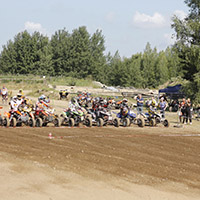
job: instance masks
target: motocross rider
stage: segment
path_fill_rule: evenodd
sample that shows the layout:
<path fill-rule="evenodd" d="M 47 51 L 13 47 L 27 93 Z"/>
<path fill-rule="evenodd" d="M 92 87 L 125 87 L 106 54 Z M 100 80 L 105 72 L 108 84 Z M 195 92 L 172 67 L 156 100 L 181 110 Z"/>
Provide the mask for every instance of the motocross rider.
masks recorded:
<path fill-rule="evenodd" d="M 74 111 L 78 111 L 76 110 L 81 109 L 81 107 L 76 99 L 77 98 L 72 97 L 70 103 L 69 101 L 69 106 L 70 110 Z"/>
<path fill-rule="evenodd" d="M 45 95 L 41 95 L 38 99 L 38 101 L 36 103 L 36 110 L 45 110 L 45 109 L 50 107 L 48 103 L 50 103 L 50 101 L 48 97 L 47 99 Z"/>
<path fill-rule="evenodd" d="M 158 105 L 154 97 L 152 97 L 152 98 L 148 103 L 148 112 L 150 115 L 155 113 L 156 110 Z"/>
<path fill-rule="evenodd" d="M 104 101 L 102 97 L 95 97 L 97 98 L 93 99 L 92 104 L 92 109 L 97 119 L 98 118 L 100 117 L 100 113 L 101 111 L 105 111 L 104 106 Z"/>
<path fill-rule="evenodd" d="M 121 105 L 120 106 L 120 112 L 118 113 L 118 117 L 121 118 L 123 114 L 124 115 L 127 115 L 129 113 L 130 109 L 128 105 L 128 101 L 125 97 L 122 101 Z"/>
<path fill-rule="evenodd" d="M 18 111 L 19 106 L 22 104 L 23 100 L 21 98 L 20 100 L 20 95 L 16 95 L 18 96 L 14 96 L 9 103 L 11 109 L 10 112 L 13 112 Z"/>

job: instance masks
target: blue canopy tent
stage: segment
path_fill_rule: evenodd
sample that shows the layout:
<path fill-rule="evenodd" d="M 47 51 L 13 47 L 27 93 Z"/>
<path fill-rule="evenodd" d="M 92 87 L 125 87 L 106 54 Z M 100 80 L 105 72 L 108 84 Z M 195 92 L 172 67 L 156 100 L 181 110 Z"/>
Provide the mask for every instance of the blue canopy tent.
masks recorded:
<path fill-rule="evenodd" d="M 185 95 L 182 90 L 182 86 L 183 85 L 179 84 L 174 86 L 169 86 L 163 89 L 160 89 L 159 91 L 159 95 L 160 97 L 160 93 L 165 93 L 166 95 L 167 96 L 171 99 L 177 99 L 185 97 Z"/>

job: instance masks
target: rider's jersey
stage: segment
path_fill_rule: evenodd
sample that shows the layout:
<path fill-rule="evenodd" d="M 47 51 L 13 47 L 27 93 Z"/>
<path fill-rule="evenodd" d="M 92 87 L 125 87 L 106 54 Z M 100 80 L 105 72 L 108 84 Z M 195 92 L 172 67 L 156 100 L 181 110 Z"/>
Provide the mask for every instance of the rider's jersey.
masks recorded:
<path fill-rule="evenodd" d="M 7 88 L 3 88 L 2 90 L 1 88 L 1 94 L 3 95 L 7 95 L 8 91 Z"/>
<path fill-rule="evenodd" d="M 72 111 L 76 111 L 76 110 L 81 108 L 82 107 L 78 104 L 77 100 L 75 103 L 69 102 L 69 107 Z"/>
<path fill-rule="evenodd" d="M 48 108 L 49 106 L 46 102 L 42 101 L 37 101 L 36 104 L 36 110 L 44 110 Z"/>
<path fill-rule="evenodd" d="M 12 101 L 11 99 L 10 104 L 12 112 L 13 111 L 18 111 L 18 108 L 20 104 L 21 106 L 21 102 L 19 101 Z"/>

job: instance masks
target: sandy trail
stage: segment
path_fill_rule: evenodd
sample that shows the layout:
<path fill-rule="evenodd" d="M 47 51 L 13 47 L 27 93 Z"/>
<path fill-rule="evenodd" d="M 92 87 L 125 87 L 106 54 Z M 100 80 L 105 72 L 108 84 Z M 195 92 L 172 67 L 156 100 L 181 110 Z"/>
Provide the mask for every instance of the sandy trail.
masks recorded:
<path fill-rule="evenodd" d="M 121 199 L 146 200 L 153 199 L 153 200 L 166 199 L 175 200 L 200 199 L 200 138 L 197 132 L 192 130 L 188 135 L 189 128 L 184 129 L 166 128 L 159 127 L 155 128 L 146 127 L 142 129 L 137 127 L 123 128 L 114 128 L 110 127 L 98 128 L 86 128 L 82 127 L 78 128 L 56 128 L 52 127 L 36 128 L 20 127 L 22 128 L 0 128 L 0 179 L 1 183 L 0 190 L 0 195 L 2 199 L 12 200 L 35 199 L 53 200 L 80 199 Z M 54 139 L 49 139 L 48 134 L 52 133 Z M 162 128 L 162 135 L 160 131 Z"/>
<path fill-rule="evenodd" d="M 17 128 L 0 128 L 0 183 L 0 193 L 1 199 L 12 200 L 64 200 L 68 199 L 95 200 L 107 199 L 112 200 L 168 200 L 196 200 L 200 198 L 200 123 L 195 121 L 192 126 L 184 126 L 178 129 L 173 127 L 176 121 L 174 114 L 169 114 L 171 121 L 171 127 L 166 129 L 161 126 L 151 128 L 149 127 L 139 128 L 135 126 L 127 128 L 115 128 L 111 127 L 95 128 L 97 127 L 87 128 L 83 127 L 77 128 L 70 128 L 66 127 L 56 128 L 52 127 L 36 128 L 21 127 Z M 67 106 L 67 101 L 52 100 L 50 104 L 55 107 L 58 114 Z M 48 134 L 52 133 L 54 139 L 49 139 Z M 4 106 L 2 112 L 8 110 L 8 106 Z M 34 102 L 38 98 L 32 98 Z"/>

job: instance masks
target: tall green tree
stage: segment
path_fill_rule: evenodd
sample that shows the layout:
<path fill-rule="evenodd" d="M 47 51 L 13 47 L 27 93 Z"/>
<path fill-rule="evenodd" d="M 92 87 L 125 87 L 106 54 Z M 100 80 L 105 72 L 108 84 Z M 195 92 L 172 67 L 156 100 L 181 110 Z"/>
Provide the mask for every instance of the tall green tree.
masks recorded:
<path fill-rule="evenodd" d="M 44 36 L 38 32 L 35 32 L 32 36 L 31 41 L 32 39 L 32 55 L 33 59 L 32 64 L 30 67 L 30 73 L 40 75 L 54 75 L 54 71 L 52 59 L 52 51 L 48 37 Z"/>
<path fill-rule="evenodd" d="M 3 50 L 0 57 L 0 62 L 1 68 L 4 73 L 21 74 L 38 74 L 42 72 L 48 68 L 52 67 L 51 62 L 51 57 L 49 51 L 47 53 L 49 41 L 48 39 L 49 38 L 42 35 L 38 32 L 33 33 L 33 35 L 31 35 L 26 31 L 23 32 L 19 33 L 15 36 L 13 43 L 11 40 L 7 43 L 7 46 L 3 46 Z"/>
<path fill-rule="evenodd" d="M 91 64 L 91 60 L 90 43 L 90 36 L 85 26 L 81 27 L 78 27 L 80 28 L 73 30 L 71 37 L 72 43 L 71 51 L 72 65 L 72 71 L 76 77 L 81 78 L 86 78 L 87 76 L 91 74 L 91 70 L 92 68 Z"/>
<path fill-rule="evenodd" d="M 158 85 L 163 84 L 168 80 L 169 80 L 169 76 L 168 63 L 165 52 L 164 51 L 160 51 L 162 52 L 159 52 L 157 59 L 157 61 L 155 65 L 155 78 L 157 81 L 157 82 L 156 86 L 160 86 Z"/>
<path fill-rule="evenodd" d="M 180 67 L 180 63 L 178 55 L 176 51 L 176 49 L 168 47 L 167 47 L 165 51 L 165 53 L 167 61 L 167 66 L 169 74 L 169 79 L 171 79 L 173 77 L 182 76 Z"/>
<path fill-rule="evenodd" d="M 6 72 L 11 74 L 15 74 L 17 70 L 16 68 L 17 64 L 17 59 L 16 61 L 17 53 L 15 50 L 14 44 L 10 39 L 7 43 L 7 47 L 5 44 L 3 47 L 3 49 L 0 56 L 0 62 L 1 72 L 4 73 Z"/>
<path fill-rule="evenodd" d="M 110 60 L 109 67 L 108 77 L 109 77 L 108 83 L 109 85 L 113 85 L 116 86 L 121 85 L 121 81 L 122 73 L 121 75 L 122 67 L 122 61 L 120 55 L 118 51 L 116 51 L 114 55 Z"/>
<path fill-rule="evenodd" d="M 105 48 L 105 40 L 103 34 L 102 36 L 102 31 L 98 30 L 92 35 L 92 36 L 90 39 L 90 44 L 91 62 L 91 68 L 89 74 L 90 72 L 92 76 L 95 80 L 102 81 L 103 79 L 104 74 L 105 76 L 105 72 L 106 58 L 104 54 Z"/>
<path fill-rule="evenodd" d="M 177 43 L 176 41 L 175 47 L 177 50 L 178 55 L 180 59 L 181 67 L 183 75 L 183 79 L 184 78 L 189 81 L 187 86 L 185 87 L 188 88 L 186 91 L 191 91 L 187 93 L 190 97 L 198 103 L 200 102 L 199 99 L 200 88 L 198 86 L 200 67 L 200 39 L 199 35 L 200 31 L 200 2 L 197 0 L 185 0 L 185 2 L 189 8 L 189 12 L 188 16 L 184 19 L 182 20 L 180 19 L 176 16 L 173 17 L 173 22 L 172 26 L 174 29 L 176 33 Z"/>
<path fill-rule="evenodd" d="M 143 87 L 153 87 L 153 88 L 157 86 L 157 81 L 155 77 L 155 69 L 156 61 L 157 51 L 155 47 L 152 51 L 150 43 L 147 43 L 147 44 L 144 51 L 142 61 L 142 67 L 141 65 L 142 72 L 142 76 L 144 81 L 143 83 Z"/>
<path fill-rule="evenodd" d="M 72 46 L 71 35 L 70 35 L 65 29 L 61 30 L 56 31 L 54 35 L 53 34 L 50 43 L 52 54 L 52 59 L 53 65 L 54 71 L 53 69 L 54 74 L 52 75 L 64 75 L 69 74 L 72 70 L 72 62 L 71 50 Z"/>

